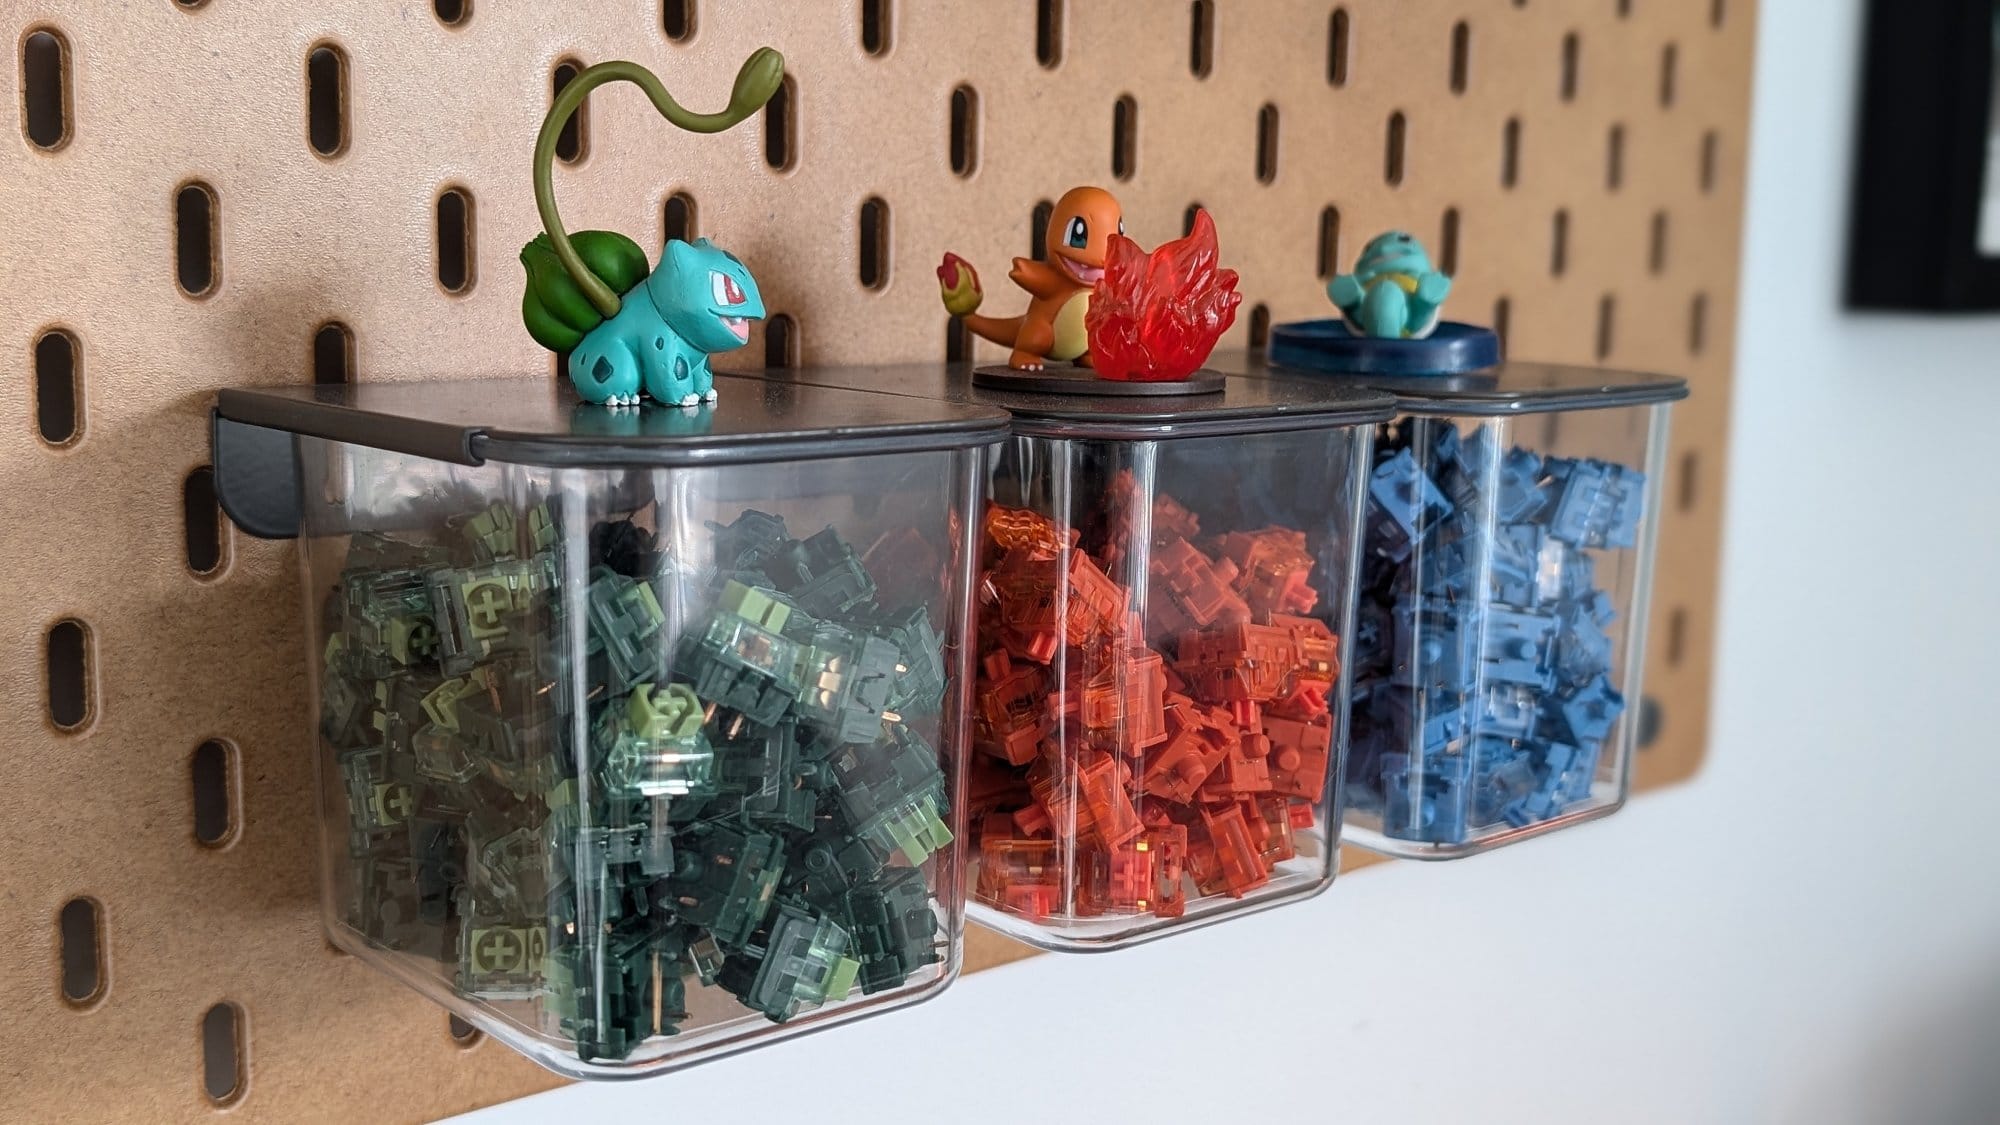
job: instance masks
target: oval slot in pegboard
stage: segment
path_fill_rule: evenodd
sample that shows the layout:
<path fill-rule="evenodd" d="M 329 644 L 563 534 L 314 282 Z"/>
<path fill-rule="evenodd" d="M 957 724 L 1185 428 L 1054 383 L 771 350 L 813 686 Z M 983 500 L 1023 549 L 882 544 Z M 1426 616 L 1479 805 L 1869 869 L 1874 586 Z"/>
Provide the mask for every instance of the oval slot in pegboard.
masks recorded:
<path fill-rule="evenodd" d="M 81 436 L 82 416 L 82 375 L 79 362 L 79 346 L 76 337 L 64 328 L 49 328 L 42 331 L 33 344 L 32 357 L 36 427 L 41 440 L 53 448 L 72 444 Z"/>
<path fill-rule="evenodd" d="M 221 262 L 220 201 L 215 188 L 197 179 L 180 185 L 174 194 L 175 276 L 181 291 L 188 297 L 205 298 L 214 292 L 219 282 Z"/>
<path fill-rule="evenodd" d="M 39 26 L 30 30 L 22 39 L 20 49 L 20 79 L 23 132 L 30 143 L 43 150 L 56 150 L 70 139 L 70 118 L 72 110 L 70 91 L 70 56 L 68 44 L 59 31 Z"/>
<path fill-rule="evenodd" d="M 182 503 L 185 557 L 188 570 L 198 577 L 206 579 L 215 577 L 226 567 L 229 542 L 229 526 L 223 517 L 215 490 L 213 469 L 206 464 L 189 471 L 182 484 Z"/>
<path fill-rule="evenodd" d="M 190 757 L 189 768 L 192 831 L 197 842 L 206 848 L 222 848 L 234 841 L 238 824 L 237 804 L 236 753 L 234 747 L 221 739 L 208 739 L 199 744 Z"/>
<path fill-rule="evenodd" d="M 312 382 L 323 385 L 339 385 L 353 382 L 356 368 L 355 343 L 352 329 L 342 322 L 335 320 L 320 324 L 312 334 L 311 353 Z"/>
<path fill-rule="evenodd" d="M 435 206 L 435 277 L 440 288 L 451 295 L 465 295 L 474 284 L 476 260 L 474 203 L 470 190 L 460 185 L 450 185 L 439 193 Z"/>
<path fill-rule="evenodd" d="M 92 637 L 88 626 L 75 618 L 65 618 L 50 626 L 44 637 L 44 676 L 48 722 L 63 733 L 76 733 L 89 725 L 94 715 L 95 684 L 92 667 Z"/>
<path fill-rule="evenodd" d="M 336 157 L 345 150 L 348 138 L 348 66 L 346 54 L 337 44 L 321 42 L 308 51 L 306 66 L 307 141 L 312 150 L 322 157 Z"/>
<path fill-rule="evenodd" d="M 0 738 L 23 764 L 0 791 L 0 822 L 23 887 L 0 942 L 48 952 L 47 971 L 0 1033 L 25 1118 L 62 1116 L 81 1060 L 113 1056 L 129 1116 L 166 1121 L 212 1118 L 201 1030 L 211 1008 L 233 1005 L 232 1116 L 280 1122 L 328 1116 L 431 1118 L 552 1084 L 507 1050 L 460 1047 L 434 1004 L 330 951 L 316 935 L 302 628 L 295 550 L 208 527 L 206 497 L 188 495 L 190 469 L 207 461 L 205 403 L 222 384 L 556 371 L 520 328 L 517 250 L 537 229 L 525 157 L 558 84 L 590 62 L 627 57 L 653 68 L 691 109 L 721 106 L 737 61 L 766 41 L 785 52 L 793 72 L 775 108 L 721 138 L 675 135 L 633 91 L 595 92 L 564 132 L 558 189 L 580 228 L 717 239 L 753 266 L 773 316 L 730 364 L 867 363 L 998 358 L 940 309 L 932 266 L 949 249 L 979 265 L 994 314 L 1020 311 L 1006 263 L 1039 251 L 1047 203 L 1080 182 L 1114 189 L 1133 237 L 1149 247 L 1183 232 L 1194 201 L 1210 212 L 1245 301 L 1225 346 L 1260 345 L 1274 324 L 1331 314 L 1323 286 L 1371 235 L 1392 227 L 1425 235 L 1456 277 L 1447 316 L 1494 324 L 1513 356 L 1687 374 L 1696 392 L 1674 415 L 1648 666 L 1658 736 L 1638 762 L 1640 788 L 1691 775 L 1705 734 L 1754 10 L 1748 3 L 1516 3 L 1511 0 L 1041 0 L 1012 4 L 652 0 L 579 24 L 552 5 L 446 0 L 404 6 L 162 3 L 62 6 L 13 25 L 19 142 L 0 151 L 0 209 L 31 216 L 0 253 L 15 296 L 0 312 L 21 379 L 16 442 L 1 444 L 0 559 L 35 578 L 0 608 L 32 706 L 0 717 Z M 58 918 L 78 898 L 98 904 L 106 986 L 84 1012 L 61 989 Z M 207 791 L 220 762 L 230 819 L 218 845 Z M 973 968 L 1010 955 L 983 941 L 971 950 Z"/>
<path fill-rule="evenodd" d="M 86 1008 L 95 1004 L 104 997 L 108 985 L 102 908 L 95 899 L 79 896 L 63 904 L 58 917 L 58 940 L 60 952 L 60 990 L 64 1002 L 76 1008 Z"/>

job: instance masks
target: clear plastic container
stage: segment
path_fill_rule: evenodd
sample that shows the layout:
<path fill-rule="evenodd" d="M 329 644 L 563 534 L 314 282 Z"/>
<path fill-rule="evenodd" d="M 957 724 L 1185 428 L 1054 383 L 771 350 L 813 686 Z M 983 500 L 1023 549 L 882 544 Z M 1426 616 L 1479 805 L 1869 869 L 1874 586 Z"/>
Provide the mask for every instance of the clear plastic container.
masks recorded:
<path fill-rule="evenodd" d="M 1456 858 L 1611 813 L 1625 801 L 1634 744 L 1669 408 L 1688 391 L 1679 378 L 1534 364 L 1510 364 L 1475 375 L 1394 379 L 1342 378 L 1393 392 L 1399 413 L 1374 442 L 1355 637 L 1350 753 L 1347 762 L 1345 839 L 1374 850 L 1414 858 Z"/>
<path fill-rule="evenodd" d="M 227 505 L 267 533 L 300 533 L 313 668 L 326 925 L 338 946 L 428 994 L 468 1022 L 559 1073 L 579 1077 L 638 1076 L 928 997 L 955 977 L 962 946 L 970 560 L 986 449 L 1004 433 L 1005 415 L 947 404 L 720 377 L 714 407 L 619 410 L 580 405 L 545 379 L 223 392 L 217 411 L 218 484 Z"/>
<path fill-rule="evenodd" d="M 1045 949 L 1109 949 L 1310 896 L 1330 885 L 1336 871 L 1355 556 L 1372 429 L 1391 415 L 1388 396 L 1318 384 L 1232 378 L 1216 393 L 1171 396 L 1012 392 L 979 387 L 965 367 L 802 372 L 789 376 L 1002 407 L 1013 415 L 1013 436 L 993 465 L 978 537 L 978 645 L 968 806 L 972 835 L 972 914 L 978 922 Z"/>

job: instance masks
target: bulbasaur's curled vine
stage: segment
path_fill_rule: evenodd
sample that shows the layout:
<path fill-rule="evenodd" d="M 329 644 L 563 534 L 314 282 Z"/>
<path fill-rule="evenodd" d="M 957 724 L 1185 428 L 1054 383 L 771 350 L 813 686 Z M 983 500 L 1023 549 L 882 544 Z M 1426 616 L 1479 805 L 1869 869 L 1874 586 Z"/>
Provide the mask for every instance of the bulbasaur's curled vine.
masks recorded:
<path fill-rule="evenodd" d="M 1437 325 L 1442 306 L 1450 291 L 1451 279 L 1435 269 L 1423 245 L 1410 234 L 1392 230 L 1371 240 L 1365 247 L 1353 273 L 1336 276 L 1326 289 L 1331 300 L 1355 330 L 1366 336 L 1394 339 L 1418 339 L 1428 337 Z"/>
<path fill-rule="evenodd" d="M 692 407 L 716 398 L 709 356 L 747 344 L 750 323 L 766 314 L 756 282 L 739 258 L 707 241 L 668 240 L 657 263 L 649 269 L 644 252 L 632 239 L 611 231 L 580 231 L 573 237 L 564 230 L 553 197 L 551 170 L 556 139 L 562 126 L 592 88 L 617 79 L 640 85 L 663 116 L 682 129 L 705 133 L 722 132 L 759 110 L 780 86 L 784 62 L 776 51 L 762 47 L 747 59 L 737 74 L 728 108 L 717 114 L 694 114 L 680 107 L 651 72 L 633 62 L 606 62 L 587 68 L 562 89 L 543 124 L 535 147 L 534 191 L 545 230 L 521 250 L 527 279 L 522 308 L 523 323 L 537 343 L 567 357 L 567 369 L 580 397 L 590 403 L 636 407 L 644 396 L 669 405 Z"/>

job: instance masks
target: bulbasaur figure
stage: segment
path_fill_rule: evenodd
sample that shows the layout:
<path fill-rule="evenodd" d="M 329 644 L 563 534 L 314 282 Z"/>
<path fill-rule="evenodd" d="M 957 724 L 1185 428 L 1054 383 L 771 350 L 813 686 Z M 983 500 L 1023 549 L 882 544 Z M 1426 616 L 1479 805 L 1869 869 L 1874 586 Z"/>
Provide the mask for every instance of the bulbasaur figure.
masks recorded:
<path fill-rule="evenodd" d="M 745 345 L 752 322 L 766 313 L 756 281 L 738 258 L 708 241 L 668 240 L 655 267 L 648 271 L 638 244 L 611 231 L 582 231 L 574 236 L 575 247 L 589 269 L 622 296 L 616 313 L 606 318 L 566 273 L 546 235 L 536 237 L 520 255 L 529 275 L 522 316 L 535 340 L 554 351 L 568 353 L 567 370 L 580 396 L 588 402 L 617 406 L 637 406 L 642 394 L 666 405 L 693 406 L 716 399 L 709 356 Z"/>
<path fill-rule="evenodd" d="M 590 404 L 635 408 L 645 396 L 664 404 L 692 408 L 717 398 L 709 356 L 747 344 L 750 321 L 764 318 L 765 310 L 757 284 L 739 258 L 705 240 L 668 240 L 652 269 L 637 242 L 613 231 L 566 231 L 555 201 L 552 167 L 562 130 L 592 89 L 613 81 L 636 84 L 668 123 L 693 134 L 724 132 L 759 111 L 784 83 L 784 61 L 777 51 L 759 47 L 739 67 L 727 108 L 715 114 L 685 109 L 649 69 L 627 60 L 604 61 L 584 69 L 558 91 L 537 135 L 532 170 L 536 206 L 544 229 L 520 253 L 528 277 L 521 310 L 526 329 L 539 344 L 566 357 L 567 369 L 580 397 Z"/>
<path fill-rule="evenodd" d="M 1421 339 L 1429 336 L 1437 326 L 1442 306 L 1450 291 L 1451 279 L 1435 269 L 1423 245 L 1411 234 L 1392 230 L 1371 240 L 1365 247 L 1353 273 L 1336 276 L 1327 287 L 1329 297 L 1355 331 L 1365 336 L 1394 339 Z"/>

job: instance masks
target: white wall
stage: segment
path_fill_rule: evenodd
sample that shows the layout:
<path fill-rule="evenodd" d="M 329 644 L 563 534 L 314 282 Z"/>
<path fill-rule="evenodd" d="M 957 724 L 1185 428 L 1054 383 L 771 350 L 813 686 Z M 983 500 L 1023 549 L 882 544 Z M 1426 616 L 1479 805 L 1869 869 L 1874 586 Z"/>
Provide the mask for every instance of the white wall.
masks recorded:
<path fill-rule="evenodd" d="M 2000 408 L 2000 323 L 1847 316 L 1838 306 L 1862 0 L 1763 0 L 1714 731 L 1707 770 L 1689 786 L 1639 799 L 1612 819 L 1465 863 L 1368 869 L 1314 902 L 1109 957 L 1044 958 L 969 978 L 928 1006 L 648 1083 L 574 1088 L 470 1116 L 484 1125 L 569 1118 L 793 1122 L 1248 1121 L 1743 1121 L 2000 1121 L 2000 882 L 1987 858 L 2000 785 L 2000 659 L 1992 648 L 2000 621 L 2000 451 L 1990 438 Z"/>

